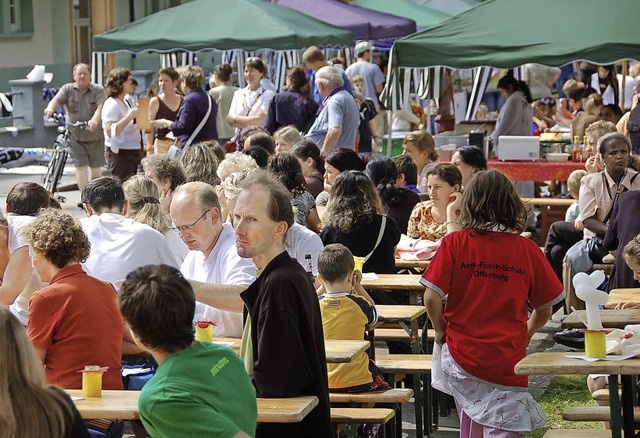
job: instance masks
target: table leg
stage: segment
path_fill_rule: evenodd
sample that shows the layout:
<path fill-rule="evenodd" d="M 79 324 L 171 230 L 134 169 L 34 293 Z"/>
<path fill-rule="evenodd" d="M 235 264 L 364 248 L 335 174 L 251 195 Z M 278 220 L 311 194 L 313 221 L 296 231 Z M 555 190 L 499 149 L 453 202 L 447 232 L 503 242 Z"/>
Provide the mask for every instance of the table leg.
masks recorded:
<path fill-rule="evenodd" d="M 624 435 L 626 437 L 635 437 L 634 407 L 634 393 L 633 376 L 629 375 L 621 375 L 622 397 L 622 415 Z"/>
<path fill-rule="evenodd" d="M 608 384 L 609 384 L 610 407 L 611 425 L 611 433 L 612 438 L 622 438 L 621 429 L 621 413 L 619 396 L 618 391 L 618 375 L 610 375 Z M 628 438 L 634 435 L 625 435 Z"/>

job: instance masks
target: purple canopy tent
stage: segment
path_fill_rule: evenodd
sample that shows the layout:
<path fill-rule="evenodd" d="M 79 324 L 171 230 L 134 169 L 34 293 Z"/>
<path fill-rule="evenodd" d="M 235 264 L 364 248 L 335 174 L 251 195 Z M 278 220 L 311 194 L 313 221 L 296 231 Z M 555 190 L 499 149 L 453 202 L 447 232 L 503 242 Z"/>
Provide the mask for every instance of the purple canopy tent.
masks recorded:
<path fill-rule="evenodd" d="M 352 31 L 355 40 L 378 40 L 398 38 L 417 32 L 416 23 L 412 20 L 345 3 L 335 0 L 269 0 L 274 3 L 291 8 L 329 24 Z"/>

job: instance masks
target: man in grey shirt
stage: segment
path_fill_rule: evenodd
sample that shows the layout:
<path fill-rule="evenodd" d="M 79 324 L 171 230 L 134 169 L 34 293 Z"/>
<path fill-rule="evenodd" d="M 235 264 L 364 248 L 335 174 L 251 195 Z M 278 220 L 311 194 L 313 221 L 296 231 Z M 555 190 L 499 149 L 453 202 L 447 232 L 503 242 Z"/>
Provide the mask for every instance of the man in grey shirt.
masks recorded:
<path fill-rule="evenodd" d="M 334 149 L 340 147 L 355 149 L 355 142 L 360 120 L 359 111 L 353 96 L 344 89 L 344 81 L 340 72 L 334 66 L 325 66 L 318 70 L 315 76 L 316 85 L 323 100 L 319 114 L 305 137 L 316 143 L 321 150 L 322 154 L 326 156 Z"/>

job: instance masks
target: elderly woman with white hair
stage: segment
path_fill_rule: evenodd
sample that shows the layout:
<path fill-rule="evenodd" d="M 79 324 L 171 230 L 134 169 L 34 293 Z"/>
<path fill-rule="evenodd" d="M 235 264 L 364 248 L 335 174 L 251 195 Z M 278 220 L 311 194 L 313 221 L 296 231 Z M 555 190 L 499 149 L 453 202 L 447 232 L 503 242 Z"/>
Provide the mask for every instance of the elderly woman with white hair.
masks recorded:
<path fill-rule="evenodd" d="M 217 174 L 222 183 L 216 186 L 216 192 L 218 196 L 221 207 L 221 217 L 223 221 L 231 220 L 230 215 L 235 205 L 235 200 L 241 191 L 238 184 L 241 180 L 253 171 L 259 169 L 259 167 L 251 156 L 247 155 L 242 152 L 235 152 L 226 155 L 224 160 L 220 163 L 217 170 Z"/>
<path fill-rule="evenodd" d="M 318 70 L 315 76 L 316 85 L 323 100 L 322 109 L 307 134 L 306 138 L 316 143 L 325 157 L 335 148 L 343 147 L 354 149 L 360 120 L 358 107 L 352 95 L 344 89 L 344 81 L 340 72 L 334 66 L 325 66 Z"/>

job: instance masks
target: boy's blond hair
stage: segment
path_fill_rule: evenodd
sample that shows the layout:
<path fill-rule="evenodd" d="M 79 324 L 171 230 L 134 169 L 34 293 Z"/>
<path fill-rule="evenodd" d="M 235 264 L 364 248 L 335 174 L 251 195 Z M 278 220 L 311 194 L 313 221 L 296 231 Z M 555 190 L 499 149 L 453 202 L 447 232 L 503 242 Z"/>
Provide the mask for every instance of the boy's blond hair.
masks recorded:
<path fill-rule="evenodd" d="M 579 197 L 580 184 L 582 179 L 587 173 L 585 170 L 579 169 L 573 171 L 570 175 L 567 180 L 567 189 L 569 193 L 573 198 L 578 199 Z"/>

